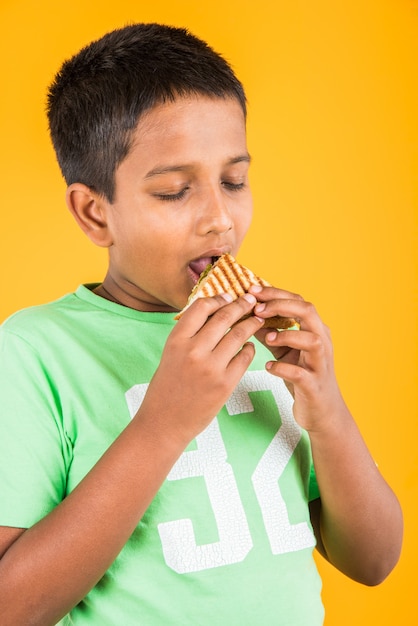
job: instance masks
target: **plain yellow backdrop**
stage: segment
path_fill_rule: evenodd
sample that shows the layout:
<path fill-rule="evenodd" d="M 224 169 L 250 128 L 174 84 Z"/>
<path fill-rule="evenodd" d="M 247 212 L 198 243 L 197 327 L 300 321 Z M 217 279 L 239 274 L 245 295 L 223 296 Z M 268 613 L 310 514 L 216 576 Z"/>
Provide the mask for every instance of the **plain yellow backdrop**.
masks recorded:
<path fill-rule="evenodd" d="M 298 292 L 314 302 L 333 334 L 337 370 L 341 386 L 376 461 L 401 500 L 405 516 L 405 543 L 400 563 L 388 580 L 375 589 L 366 588 L 349 581 L 317 557 L 323 579 L 327 626 L 372 625 L 408 625 L 414 622 L 418 549 L 417 353 L 418 73 L 418 3 L 414 0 L 279 0 L 263 1 L 119 0 L 113 3 L 106 0 L 0 0 L 1 37 L 0 42 L 1 83 L 0 116 L 1 243 L 0 248 L 0 320 L 21 307 L 56 298 L 83 282 L 101 280 L 106 266 L 106 253 L 92 246 L 73 223 L 64 203 L 65 188 L 48 137 L 44 112 L 46 88 L 62 61 L 85 44 L 109 30 L 134 21 L 158 21 L 187 27 L 225 55 L 245 84 L 249 101 L 248 138 L 253 161 L 252 180 L 255 204 L 255 221 L 239 258 L 276 285 Z"/>

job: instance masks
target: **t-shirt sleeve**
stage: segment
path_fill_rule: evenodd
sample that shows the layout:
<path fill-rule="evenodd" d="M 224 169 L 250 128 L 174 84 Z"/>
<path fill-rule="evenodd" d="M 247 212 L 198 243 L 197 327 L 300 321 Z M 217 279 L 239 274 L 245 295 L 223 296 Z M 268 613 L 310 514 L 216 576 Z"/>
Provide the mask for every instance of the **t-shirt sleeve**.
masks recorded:
<path fill-rule="evenodd" d="M 34 524 L 52 510 L 65 497 L 66 479 L 66 471 L 71 457 L 71 446 L 63 430 L 59 407 L 59 398 L 44 367 L 40 354 L 25 340 L 2 328 L 0 334 L 0 525 L 26 528 Z"/>
<path fill-rule="evenodd" d="M 311 467 L 309 481 L 309 486 L 308 495 L 309 501 L 312 501 L 316 499 L 320 498 L 319 486 L 318 485 L 317 481 L 314 467 L 312 462 Z"/>

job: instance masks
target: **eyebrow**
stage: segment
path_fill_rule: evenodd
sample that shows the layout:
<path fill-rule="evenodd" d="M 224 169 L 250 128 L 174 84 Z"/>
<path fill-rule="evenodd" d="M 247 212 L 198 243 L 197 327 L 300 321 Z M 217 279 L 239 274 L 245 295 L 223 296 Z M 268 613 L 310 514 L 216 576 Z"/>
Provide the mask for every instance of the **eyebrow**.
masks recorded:
<path fill-rule="evenodd" d="M 189 170 L 194 164 L 185 164 L 183 165 L 178 165 L 158 166 L 152 169 L 146 174 L 144 178 L 147 179 L 152 178 L 152 177 L 174 172 L 180 172 Z M 226 164 L 228 165 L 232 165 L 244 162 L 251 163 L 251 157 L 249 154 L 245 154 L 229 159 Z"/>

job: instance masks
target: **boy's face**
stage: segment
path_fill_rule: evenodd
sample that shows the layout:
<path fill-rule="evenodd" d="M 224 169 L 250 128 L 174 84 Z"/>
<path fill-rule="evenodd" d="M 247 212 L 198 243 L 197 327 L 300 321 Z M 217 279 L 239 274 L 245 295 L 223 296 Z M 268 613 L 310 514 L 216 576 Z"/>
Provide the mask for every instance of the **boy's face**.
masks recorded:
<path fill-rule="evenodd" d="M 116 171 L 116 194 L 114 203 L 105 205 L 111 238 L 108 279 L 117 287 L 118 298 L 123 304 L 143 311 L 171 311 L 183 308 L 200 273 L 213 257 L 228 252 L 236 254 L 250 224 L 252 213 L 252 201 L 248 178 L 249 156 L 247 152 L 245 122 L 241 107 L 235 99 L 212 99 L 196 96 L 156 106 L 141 118 L 135 133 L 132 150 Z"/>

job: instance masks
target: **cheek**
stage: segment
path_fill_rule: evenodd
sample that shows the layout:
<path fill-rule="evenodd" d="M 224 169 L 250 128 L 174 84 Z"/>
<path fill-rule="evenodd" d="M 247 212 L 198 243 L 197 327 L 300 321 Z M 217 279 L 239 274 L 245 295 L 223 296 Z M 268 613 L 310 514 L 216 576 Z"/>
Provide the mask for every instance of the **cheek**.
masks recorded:
<path fill-rule="evenodd" d="M 163 255 L 166 248 L 172 246 L 177 236 L 174 230 L 179 227 L 176 223 L 169 219 L 161 219 L 145 220 L 136 224 L 126 233 L 125 244 L 129 249 L 130 255 L 140 256 L 145 258 Z"/>
<path fill-rule="evenodd" d="M 247 232 L 251 224 L 253 212 L 252 207 L 252 203 L 251 203 L 245 207 L 245 209 L 238 210 L 235 217 L 235 226 L 236 232 L 240 242 L 241 243 Z"/>

